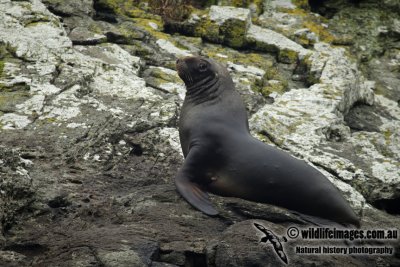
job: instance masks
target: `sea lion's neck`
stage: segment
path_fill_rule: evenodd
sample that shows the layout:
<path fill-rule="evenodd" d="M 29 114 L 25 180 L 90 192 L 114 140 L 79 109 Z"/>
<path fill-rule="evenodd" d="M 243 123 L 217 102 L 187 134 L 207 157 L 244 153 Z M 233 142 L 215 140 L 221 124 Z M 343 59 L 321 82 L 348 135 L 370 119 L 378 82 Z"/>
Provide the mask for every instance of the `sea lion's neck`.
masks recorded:
<path fill-rule="evenodd" d="M 221 93 L 223 89 L 220 85 L 221 81 L 220 82 L 220 77 L 216 76 L 212 77 L 208 77 L 192 85 L 187 86 L 187 89 L 186 96 L 185 100 L 193 104 L 197 105 L 207 101 L 211 101 L 217 98 Z"/>

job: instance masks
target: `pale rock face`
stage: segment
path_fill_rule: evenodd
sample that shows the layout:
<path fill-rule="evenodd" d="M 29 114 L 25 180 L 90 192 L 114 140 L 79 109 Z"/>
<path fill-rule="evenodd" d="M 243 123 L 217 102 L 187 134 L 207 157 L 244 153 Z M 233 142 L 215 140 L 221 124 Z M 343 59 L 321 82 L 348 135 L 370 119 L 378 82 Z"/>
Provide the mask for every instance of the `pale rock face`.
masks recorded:
<path fill-rule="evenodd" d="M 167 40 L 162 39 L 158 39 L 160 40 L 157 40 L 157 43 L 161 49 L 173 54 L 179 57 L 191 56 L 192 54 L 189 52 L 191 51 L 183 50 L 175 46 L 174 44 Z"/>
<path fill-rule="evenodd" d="M 140 66 L 140 58 L 132 56 L 118 45 L 113 44 L 97 47 L 72 46 L 71 41 L 67 38 L 65 33 L 57 19 L 39 2 L 34 1 L 32 8 L 37 13 L 52 19 L 52 22 L 38 24 L 31 27 L 26 27 L 16 20 L 10 19 L 14 13 L 23 14 L 30 12 L 27 7 L 13 7 L 8 14 L 0 14 L 4 18 L 2 27 L 6 30 L 0 32 L 0 37 L 16 49 L 17 56 L 22 57 L 34 63 L 28 67 L 36 71 L 37 75 L 21 74 L 18 66 L 14 67 L 7 64 L 5 70 L 13 79 L 7 82 L 8 86 L 18 82 L 25 82 L 31 89 L 32 98 L 23 103 L 18 105 L 21 113 L 29 115 L 35 112 L 42 116 L 39 120 L 54 118 L 61 121 L 67 121 L 78 116 L 81 112 L 79 107 L 87 101 L 76 98 L 75 94 L 82 89 L 80 85 L 76 85 L 66 90 L 62 90 L 56 86 L 45 82 L 51 79 L 60 60 L 68 62 L 73 68 L 65 68 L 75 76 L 83 76 L 90 89 L 99 94 L 126 98 L 145 99 L 157 98 L 150 88 L 146 88 L 144 80 L 137 76 Z M 27 118 L 16 114 L 12 116 L 7 114 L 0 118 L 11 128 L 24 128 L 32 122 Z M 52 102 L 45 101 L 45 97 L 52 97 Z M 72 77 L 67 75 L 65 82 Z"/>
<path fill-rule="evenodd" d="M 0 121 L 3 125 L 4 124 L 3 128 L 8 129 L 21 129 L 25 127 L 31 123 L 31 121 L 27 116 L 15 114 L 13 113 L 9 113 L 0 117 Z"/>
<path fill-rule="evenodd" d="M 298 54 L 302 57 L 310 53 L 310 51 L 308 51 L 300 45 L 292 41 L 283 35 L 274 31 L 255 25 L 251 25 L 247 33 L 247 39 L 253 40 L 257 43 L 259 43 L 267 46 L 271 46 L 271 49 L 282 50 L 287 50 L 292 51 Z"/>
<path fill-rule="evenodd" d="M 276 8 L 276 7 L 292 9 L 296 8 L 296 7 L 292 2 L 291 0 L 272 0 L 271 3 L 272 6 Z"/>
<path fill-rule="evenodd" d="M 265 71 L 259 68 L 252 66 L 245 66 L 233 63 L 228 61 L 228 69 L 232 69 L 237 72 L 249 74 L 257 77 L 261 77 L 265 75 Z"/>
<path fill-rule="evenodd" d="M 243 8 L 238 8 L 227 6 L 217 6 L 213 5 L 215 6 L 211 6 L 209 15 L 211 20 L 215 22 L 219 25 L 220 25 L 224 24 L 227 20 L 232 19 L 241 21 L 245 22 L 246 25 L 250 25 L 251 21 L 251 13 L 249 9 Z"/>
<path fill-rule="evenodd" d="M 93 44 L 103 43 L 107 41 L 107 37 L 105 35 L 101 34 L 94 33 L 83 27 L 76 27 L 70 32 L 68 36 L 74 43 L 84 44 L 95 45 Z"/>
<path fill-rule="evenodd" d="M 29 6 L 19 5 L 14 5 L 12 1 L 1 1 L 0 6 L 1 10 L 8 10 L 0 14 L 0 23 L 2 30 L 0 34 L 0 38 L 16 49 L 15 53 L 19 57 L 37 61 L 52 62 L 56 61 L 56 56 L 66 52 L 72 46 L 72 42 L 67 38 L 62 26 L 56 17 L 51 13 L 47 9 L 40 1 L 34 0 Z M 30 20 L 35 21 L 39 20 L 39 22 L 29 24 Z"/>

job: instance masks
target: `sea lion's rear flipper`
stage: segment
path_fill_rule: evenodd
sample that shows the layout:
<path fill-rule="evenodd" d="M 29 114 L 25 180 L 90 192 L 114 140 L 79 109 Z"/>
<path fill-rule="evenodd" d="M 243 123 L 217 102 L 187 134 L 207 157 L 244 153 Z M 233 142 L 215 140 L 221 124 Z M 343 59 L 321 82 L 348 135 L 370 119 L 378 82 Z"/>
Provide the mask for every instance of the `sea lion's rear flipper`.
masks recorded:
<path fill-rule="evenodd" d="M 192 205 L 196 208 L 208 215 L 217 215 L 218 211 L 214 209 L 207 193 L 201 189 L 200 183 L 202 182 L 201 179 L 206 177 L 204 171 L 204 167 L 202 154 L 200 149 L 196 148 L 191 148 L 186 158 L 184 164 L 180 170 L 175 178 L 175 184 L 179 193 Z"/>

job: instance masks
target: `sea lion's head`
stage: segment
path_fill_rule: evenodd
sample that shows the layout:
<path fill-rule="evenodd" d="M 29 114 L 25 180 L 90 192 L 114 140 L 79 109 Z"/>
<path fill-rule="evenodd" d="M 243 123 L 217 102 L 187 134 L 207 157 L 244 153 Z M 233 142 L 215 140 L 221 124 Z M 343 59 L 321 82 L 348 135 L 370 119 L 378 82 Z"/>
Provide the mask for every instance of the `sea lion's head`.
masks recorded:
<path fill-rule="evenodd" d="M 207 59 L 203 57 L 195 56 L 181 58 L 176 61 L 176 67 L 179 76 L 184 82 L 187 87 L 197 84 L 202 81 L 205 81 L 213 79 L 218 78 L 220 70 L 220 66 L 210 59 Z"/>

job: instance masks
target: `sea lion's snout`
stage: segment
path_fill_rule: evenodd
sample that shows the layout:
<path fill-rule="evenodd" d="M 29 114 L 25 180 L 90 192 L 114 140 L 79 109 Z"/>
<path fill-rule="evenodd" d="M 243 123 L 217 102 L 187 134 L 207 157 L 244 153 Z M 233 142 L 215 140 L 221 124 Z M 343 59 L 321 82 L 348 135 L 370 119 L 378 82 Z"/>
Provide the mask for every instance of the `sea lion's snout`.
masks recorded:
<path fill-rule="evenodd" d="M 184 72 L 185 74 L 185 68 L 188 68 L 185 65 L 184 60 L 182 58 L 178 58 L 176 61 L 176 69 L 179 77 L 185 82 L 185 77 Z"/>
<path fill-rule="evenodd" d="M 178 75 L 187 85 L 193 83 L 193 79 L 190 72 L 189 68 L 188 63 L 192 57 L 184 57 L 182 58 L 178 58 L 176 61 L 176 69 L 178 73 Z"/>
<path fill-rule="evenodd" d="M 176 61 L 176 68 L 179 74 L 180 71 L 181 73 L 185 64 L 184 59 L 185 58 L 178 58 Z"/>
<path fill-rule="evenodd" d="M 188 62 L 190 62 L 192 58 L 193 59 L 195 58 L 190 56 L 189 56 L 187 57 L 178 58 L 176 61 L 176 67 L 179 72 L 180 69 L 181 71 L 186 69 L 184 68 L 188 68 Z"/>
<path fill-rule="evenodd" d="M 181 57 L 180 59 L 179 57 L 176 61 L 176 66 L 178 66 L 182 61 Z"/>
<path fill-rule="evenodd" d="M 178 58 L 176 61 L 176 68 L 178 72 L 178 73 L 183 71 L 185 67 L 187 67 L 185 62 L 185 58 Z"/>
<path fill-rule="evenodd" d="M 196 65 L 199 61 L 199 57 L 193 56 L 185 56 L 187 57 L 182 57 L 177 59 L 176 62 L 176 67 L 184 67 L 188 68 L 189 65 Z"/>

